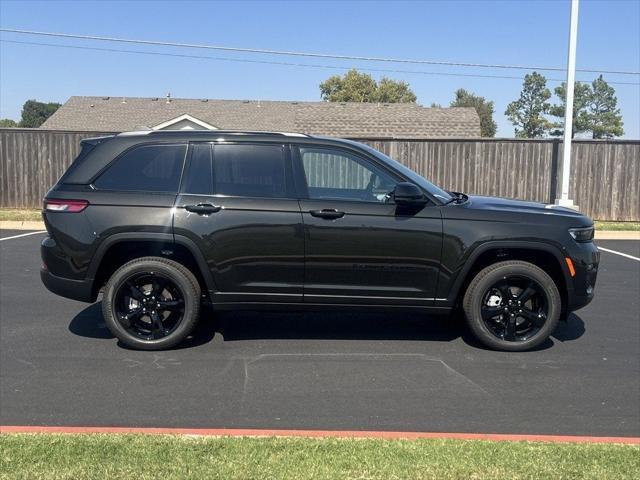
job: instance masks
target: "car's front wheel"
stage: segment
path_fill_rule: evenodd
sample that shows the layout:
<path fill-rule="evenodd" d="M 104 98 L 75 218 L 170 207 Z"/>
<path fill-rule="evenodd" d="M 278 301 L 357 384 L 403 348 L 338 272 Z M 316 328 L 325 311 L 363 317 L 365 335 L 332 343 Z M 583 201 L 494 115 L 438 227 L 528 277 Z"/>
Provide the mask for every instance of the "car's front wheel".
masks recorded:
<path fill-rule="evenodd" d="M 485 268 L 476 275 L 470 283 L 464 296 L 463 307 L 468 324 L 475 336 L 486 346 L 493 349 L 509 351 L 523 351 L 531 349 L 541 344 L 554 332 L 561 314 L 561 297 L 554 280 L 543 270 L 529 262 L 515 260 L 496 263 Z"/>
<path fill-rule="evenodd" d="M 113 274 L 105 286 L 102 304 L 102 309 L 106 324 L 114 335 L 125 345 L 133 348 L 145 350 L 157 350 L 170 348 L 180 343 L 191 333 L 198 319 L 200 304 L 200 286 L 192 272 L 177 262 L 159 257 L 142 257 L 126 263 Z"/>

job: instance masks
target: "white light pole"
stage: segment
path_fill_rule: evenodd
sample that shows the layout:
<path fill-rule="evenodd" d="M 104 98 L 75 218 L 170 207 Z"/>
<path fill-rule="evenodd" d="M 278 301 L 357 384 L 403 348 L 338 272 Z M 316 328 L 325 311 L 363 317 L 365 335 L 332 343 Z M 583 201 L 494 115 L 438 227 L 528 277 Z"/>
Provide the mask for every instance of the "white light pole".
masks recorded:
<path fill-rule="evenodd" d="M 563 155 L 562 166 L 562 186 L 560 198 L 556 199 L 555 204 L 563 206 L 577 208 L 569 197 L 569 191 L 571 160 L 571 148 L 573 120 L 574 87 L 575 83 L 576 50 L 577 40 L 579 0 L 571 0 L 571 12 L 570 27 L 569 46 L 567 68 L 566 93 L 566 103 L 564 127 Z"/>

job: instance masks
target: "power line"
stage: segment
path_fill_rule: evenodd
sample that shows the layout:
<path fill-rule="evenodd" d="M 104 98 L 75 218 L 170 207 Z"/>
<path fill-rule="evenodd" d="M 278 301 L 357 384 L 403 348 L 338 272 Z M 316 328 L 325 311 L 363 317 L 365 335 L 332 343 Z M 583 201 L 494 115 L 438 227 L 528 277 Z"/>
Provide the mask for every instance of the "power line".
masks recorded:
<path fill-rule="evenodd" d="M 36 31 L 29 30 L 0 28 L 0 32 L 78 39 L 151 45 L 215 50 L 224 51 L 300 57 L 328 58 L 332 59 L 413 64 L 422 64 L 448 66 L 506 69 L 535 70 L 546 71 L 565 71 L 565 68 L 516 65 L 471 63 L 410 59 L 344 55 L 306 52 L 260 49 L 184 43 L 110 37 Z M 584 69 L 575 70 L 586 73 L 599 73 L 629 75 L 640 75 L 640 72 L 630 71 Z"/>
<path fill-rule="evenodd" d="M 107 48 L 34 42 L 0 39 L 0 43 L 8 43 L 26 45 L 77 49 L 82 50 L 149 55 L 163 56 L 183 58 L 244 63 L 262 64 L 295 67 L 302 67 L 330 69 L 343 71 L 353 67 L 343 67 L 332 65 L 298 63 L 245 59 L 243 59 L 171 53 Z M 433 72 L 409 70 L 361 68 L 358 66 L 358 70 L 371 72 L 394 73 L 446 76 L 503 79 L 523 80 L 522 76 L 507 76 L 459 73 L 443 72 Z M 640 85 L 640 83 L 630 82 L 621 82 L 611 81 L 610 84 L 627 85 Z M 565 80 L 552 78 L 546 80 L 554 82 L 561 82 Z M 581 83 L 590 83 L 585 81 L 578 81 Z"/>

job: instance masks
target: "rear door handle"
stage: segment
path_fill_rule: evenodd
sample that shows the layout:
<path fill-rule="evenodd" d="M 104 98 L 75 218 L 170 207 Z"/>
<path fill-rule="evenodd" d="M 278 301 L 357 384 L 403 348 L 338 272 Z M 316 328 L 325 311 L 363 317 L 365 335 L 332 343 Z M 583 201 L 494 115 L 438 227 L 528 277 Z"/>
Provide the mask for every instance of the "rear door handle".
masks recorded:
<path fill-rule="evenodd" d="M 221 210 L 222 206 L 218 206 L 208 203 L 201 203 L 196 205 L 187 205 L 184 207 L 187 211 L 199 214 L 200 215 L 215 213 Z"/>
<path fill-rule="evenodd" d="M 312 210 L 309 212 L 312 216 L 327 219 L 335 219 L 343 217 L 346 213 L 335 209 L 323 209 L 321 210 Z"/>

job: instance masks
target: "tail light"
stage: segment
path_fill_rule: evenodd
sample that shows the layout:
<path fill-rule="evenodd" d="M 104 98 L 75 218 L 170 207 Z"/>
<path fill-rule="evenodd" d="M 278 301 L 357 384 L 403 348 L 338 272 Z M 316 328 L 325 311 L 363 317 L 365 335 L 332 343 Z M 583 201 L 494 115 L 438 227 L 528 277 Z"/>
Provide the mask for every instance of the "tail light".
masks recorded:
<path fill-rule="evenodd" d="M 89 202 L 85 200 L 49 199 L 44 199 L 44 210 L 52 212 L 62 212 L 75 213 L 83 211 L 89 204 Z"/>

